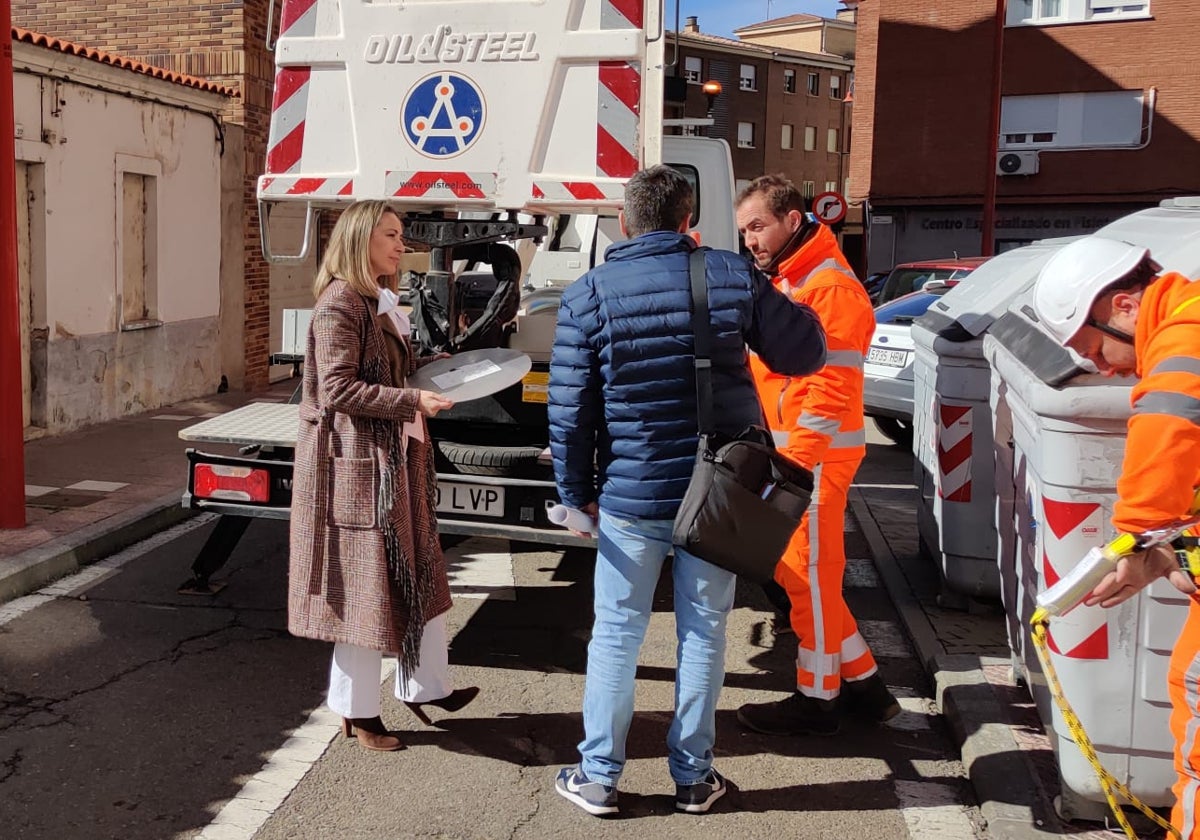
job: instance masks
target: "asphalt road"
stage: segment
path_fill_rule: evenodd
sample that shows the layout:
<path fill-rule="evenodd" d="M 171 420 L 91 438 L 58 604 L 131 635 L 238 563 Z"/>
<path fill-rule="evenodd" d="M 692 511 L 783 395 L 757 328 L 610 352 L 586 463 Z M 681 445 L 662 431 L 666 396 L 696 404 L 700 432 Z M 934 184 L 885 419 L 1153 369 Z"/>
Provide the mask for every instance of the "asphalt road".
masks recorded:
<path fill-rule="evenodd" d="M 675 645 L 669 586 L 660 585 L 638 675 L 637 707 L 617 820 L 591 818 L 553 793 L 556 769 L 575 760 L 581 729 L 579 710 L 590 620 L 592 551 L 556 551 L 492 540 L 468 540 L 450 550 L 455 605 L 450 616 L 452 671 L 460 685 L 481 685 L 480 699 L 455 716 L 432 710 L 437 727 L 425 727 L 384 690 L 384 719 L 403 732 L 407 750 L 373 754 L 338 736 L 336 719 L 322 706 L 330 645 L 292 638 L 285 632 L 286 525 L 256 521 L 221 574 L 229 585 L 215 597 L 180 596 L 174 592 L 213 521 L 203 518 L 185 524 L 38 593 L 0 607 L 0 834 L 7 838 L 261 838 L 673 838 L 866 838 L 930 840 L 976 838 L 978 815 L 951 742 L 929 699 L 929 688 L 876 575 L 862 534 L 848 521 L 847 598 L 905 711 L 888 726 L 849 724 L 833 738 L 772 738 L 742 731 L 734 716 L 740 703 L 782 697 L 793 677 L 794 639 L 772 634 L 771 613 L 760 590 L 742 584 L 730 623 L 726 681 L 718 715 L 717 765 L 732 783 L 731 793 L 702 818 L 674 812 L 664 742 L 671 711 Z"/>

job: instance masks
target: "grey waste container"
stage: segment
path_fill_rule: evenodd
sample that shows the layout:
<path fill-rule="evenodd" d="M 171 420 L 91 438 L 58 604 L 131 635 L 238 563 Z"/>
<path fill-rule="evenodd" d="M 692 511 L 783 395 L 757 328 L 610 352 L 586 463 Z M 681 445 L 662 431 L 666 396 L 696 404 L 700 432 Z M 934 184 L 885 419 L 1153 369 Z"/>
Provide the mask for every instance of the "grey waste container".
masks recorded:
<path fill-rule="evenodd" d="M 993 418 L 1000 569 L 1015 674 L 1025 678 L 1053 744 L 1062 787 L 1058 811 L 1068 818 L 1102 819 L 1106 811 L 1102 792 L 1051 700 L 1027 631 L 1036 595 L 1071 569 L 1090 548 L 1116 536 L 1110 522 L 1123 455 L 1132 380 L 1111 379 L 1085 372 L 1079 359 L 1061 348 L 1032 323 L 1031 292 L 1020 293 L 984 337 L 983 350 L 991 370 L 989 401 Z M 1110 610 L 1081 607 L 1050 623 L 1051 656 L 1066 693 L 1107 768 L 1150 806 L 1169 805 L 1174 777 L 1166 678 L 1168 659 L 1189 603 L 1163 580 L 1124 604 Z M 1128 216 L 1101 230 L 1099 234 L 1147 245 L 1164 268 L 1196 277 L 1200 272 L 1200 203 L 1173 202 Z"/>
<path fill-rule="evenodd" d="M 1031 286 L 1044 262 L 1072 237 L 1042 241 L 997 256 L 986 262 L 938 300 L 913 324 L 914 362 L 914 480 L 922 495 L 917 517 L 922 548 L 939 566 L 943 587 L 940 599 L 944 605 L 963 607 L 965 597 L 1000 600 L 1000 575 L 997 566 L 996 507 L 994 503 L 992 420 L 989 399 L 990 370 L 982 352 L 982 336 L 1017 294 Z"/>

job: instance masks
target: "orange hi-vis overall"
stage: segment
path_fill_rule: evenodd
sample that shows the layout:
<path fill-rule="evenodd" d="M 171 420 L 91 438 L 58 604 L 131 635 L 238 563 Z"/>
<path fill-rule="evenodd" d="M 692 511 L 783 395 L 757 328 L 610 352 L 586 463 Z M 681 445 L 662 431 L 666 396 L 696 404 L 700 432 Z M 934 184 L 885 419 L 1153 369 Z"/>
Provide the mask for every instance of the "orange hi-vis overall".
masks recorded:
<path fill-rule="evenodd" d="M 1139 306 L 1135 343 L 1139 381 L 1131 392 L 1132 409 L 1113 523 L 1119 531 L 1134 534 L 1186 516 L 1192 509 L 1195 492 L 1200 485 L 1200 283 L 1170 272 L 1153 282 L 1145 291 Z M 1175 743 L 1176 799 L 1171 821 L 1185 839 L 1200 838 L 1200 613 L 1200 605 L 1193 599 L 1183 628 L 1171 655 L 1168 678 L 1172 708 L 1170 726 Z"/>
<path fill-rule="evenodd" d="M 779 449 L 791 459 L 814 471 L 815 487 L 810 506 L 776 570 L 776 579 L 789 594 L 792 606 L 791 623 L 798 639 L 797 686 L 801 693 L 823 700 L 838 696 L 842 679 L 853 682 L 875 674 L 877 665 L 842 596 L 842 585 L 845 567 L 844 520 L 852 479 L 865 455 L 863 400 L 863 365 L 875 324 L 871 301 L 845 260 L 831 231 L 822 225 L 816 234 L 780 264 L 774 285 L 793 299 L 815 309 L 826 332 L 827 360 L 825 367 L 813 375 L 798 378 L 776 375 L 752 355 L 751 363 L 763 408 Z"/>

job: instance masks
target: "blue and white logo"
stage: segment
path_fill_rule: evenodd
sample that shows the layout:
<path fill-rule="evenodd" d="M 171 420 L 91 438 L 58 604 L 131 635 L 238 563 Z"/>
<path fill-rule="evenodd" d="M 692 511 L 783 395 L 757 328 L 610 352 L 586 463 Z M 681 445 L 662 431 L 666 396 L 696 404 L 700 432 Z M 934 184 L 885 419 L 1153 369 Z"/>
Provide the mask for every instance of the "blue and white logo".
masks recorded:
<path fill-rule="evenodd" d="M 474 82 L 459 73 L 439 72 L 423 79 L 411 89 L 402 106 L 401 128 L 410 143 L 419 153 L 436 158 L 448 158 L 465 152 L 479 136 L 485 120 L 485 106 L 482 94 Z"/>

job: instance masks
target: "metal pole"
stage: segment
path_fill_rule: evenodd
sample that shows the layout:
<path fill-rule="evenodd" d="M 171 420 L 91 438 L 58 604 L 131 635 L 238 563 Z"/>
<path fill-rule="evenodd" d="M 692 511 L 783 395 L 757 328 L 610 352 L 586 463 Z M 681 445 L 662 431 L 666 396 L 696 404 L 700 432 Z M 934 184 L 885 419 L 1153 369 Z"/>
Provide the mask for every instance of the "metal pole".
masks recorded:
<path fill-rule="evenodd" d="M 0 0 L 0 27 L 3 37 L 0 46 L 0 528 L 11 529 L 24 528 L 25 520 L 22 361 L 16 227 L 16 189 L 13 87 L 13 59 L 11 30 L 11 0 Z"/>
<path fill-rule="evenodd" d="M 997 0 L 994 24 L 994 36 L 992 108 L 990 116 L 987 158 L 985 162 L 985 185 L 981 226 L 981 256 L 990 257 L 994 252 L 994 238 L 996 191 L 996 162 L 998 153 L 1002 99 L 1002 76 L 1004 31 L 1006 15 L 1006 0 Z"/>

